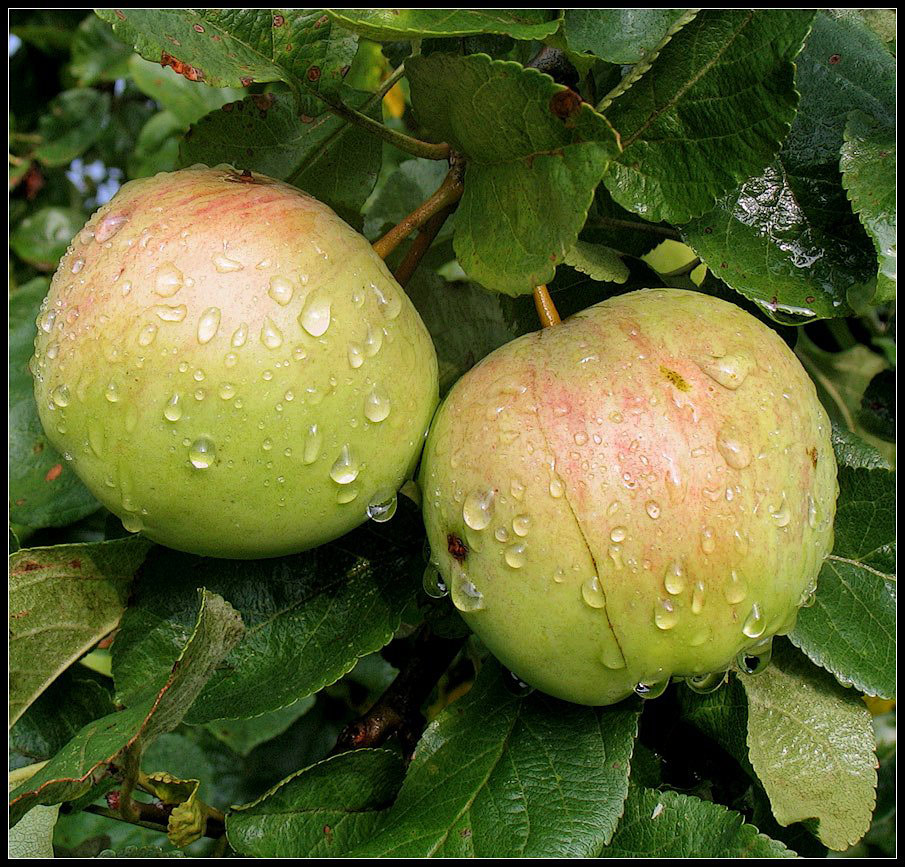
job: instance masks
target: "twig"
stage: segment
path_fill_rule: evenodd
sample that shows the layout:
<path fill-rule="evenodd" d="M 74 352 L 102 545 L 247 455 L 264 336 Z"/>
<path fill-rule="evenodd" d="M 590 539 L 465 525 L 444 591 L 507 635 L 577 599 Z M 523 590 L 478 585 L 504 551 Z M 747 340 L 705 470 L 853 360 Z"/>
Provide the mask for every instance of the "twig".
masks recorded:
<path fill-rule="evenodd" d="M 404 257 L 394 273 L 394 277 L 401 286 L 405 287 L 450 214 L 454 211 L 454 206 L 450 206 L 433 215 L 423 227 L 411 244 Z"/>
<path fill-rule="evenodd" d="M 354 749 L 379 746 L 394 734 L 399 734 L 407 756 L 411 756 L 425 725 L 420 709 L 429 696 L 436 683 L 449 666 L 461 647 L 462 640 L 445 639 L 433 635 L 427 626 L 422 626 L 412 639 L 412 649 L 404 666 L 390 686 L 366 713 L 346 726 L 340 734 L 331 755 Z"/>
<path fill-rule="evenodd" d="M 167 823 L 172 807 L 161 804 L 153 804 L 135 801 L 135 805 L 139 808 L 139 817 L 133 820 L 124 818 L 119 809 L 112 809 L 93 804 L 85 806 L 82 811 L 102 816 L 113 820 L 130 824 L 167 834 L 168 830 Z M 225 826 L 209 817 L 205 831 L 204 836 L 217 840 L 225 834 Z M 63 812 L 79 812 L 67 807 Z"/>
<path fill-rule="evenodd" d="M 676 240 L 681 240 L 681 236 L 679 232 L 669 227 L 664 227 L 652 223 L 597 216 L 588 220 L 588 226 L 598 226 L 602 228 L 622 228 L 632 230 L 644 231 Z"/>
<path fill-rule="evenodd" d="M 463 167 L 453 158 L 450 170 L 443 182 L 436 192 L 373 244 L 373 248 L 381 258 L 385 259 L 409 234 L 425 225 L 433 216 L 455 204 L 461 197 L 464 189 L 461 177 Z"/>
<path fill-rule="evenodd" d="M 534 288 L 534 300 L 536 309 L 541 323 L 544 328 L 550 327 L 561 322 L 560 317 L 547 287 L 544 283 Z"/>

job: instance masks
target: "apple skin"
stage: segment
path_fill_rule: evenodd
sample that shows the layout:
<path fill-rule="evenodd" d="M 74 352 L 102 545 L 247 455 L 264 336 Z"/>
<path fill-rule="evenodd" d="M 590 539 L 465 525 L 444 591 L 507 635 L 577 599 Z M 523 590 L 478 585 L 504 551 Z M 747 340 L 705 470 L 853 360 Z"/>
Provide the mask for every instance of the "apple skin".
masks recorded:
<path fill-rule="evenodd" d="M 369 503 L 390 500 L 414 468 L 438 399 L 437 359 L 429 334 L 412 304 L 368 242 L 323 204 L 292 187 L 259 175 L 240 174 L 229 166 L 195 167 L 128 183 L 90 218 L 60 263 L 40 313 L 32 369 L 40 418 L 49 438 L 96 497 L 131 529 L 172 548 L 216 557 L 263 558 L 306 550 L 342 535 L 367 519 Z"/>
<path fill-rule="evenodd" d="M 467 623 L 495 656 L 524 682 L 556 697 L 591 706 L 623 700 L 639 684 L 661 684 L 671 676 L 698 676 L 725 670 L 737 654 L 793 627 L 799 606 L 812 593 L 823 557 L 831 550 L 837 485 L 829 422 L 813 386 L 794 354 L 774 332 L 737 306 L 702 294 L 676 289 L 646 289 L 612 298 L 552 327 L 518 338 L 485 358 L 455 385 L 436 414 L 422 460 L 423 511 L 434 562 Z"/>

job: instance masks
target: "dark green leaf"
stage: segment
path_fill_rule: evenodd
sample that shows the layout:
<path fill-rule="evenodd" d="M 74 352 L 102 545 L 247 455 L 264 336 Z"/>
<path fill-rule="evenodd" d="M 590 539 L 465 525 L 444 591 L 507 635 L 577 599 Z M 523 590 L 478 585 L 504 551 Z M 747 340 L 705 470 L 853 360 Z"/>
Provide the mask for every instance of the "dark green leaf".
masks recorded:
<path fill-rule="evenodd" d="M 87 87 L 102 81 L 113 81 L 128 74 L 127 62 L 132 55 L 132 50 L 115 37 L 110 28 L 94 14 L 90 14 L 81 22 L 72 39 L 70 70 L 81 87 Z"/>
<path fill-rule="evenodd" d="M 34 152 L 35 157 L 49 167 L 64 166 L 83 153 L 100 138 L 110 121 L 110 95 L 93 89 L 74 89 L 62 92 L 53 100 L 39 122 L 38 131 L 42 140 Z"/>
<path fill-rule="evenodd" d="M 50 271 L 54 270 L 72 238 L 85 223 L 86 217 L 83 212 L 70 208 L 46 207 L 32 213 L 16 226 L 10 235 L 9 244 L 14 253 L 27 263 L 42 271 Z"/>
<path fill-rule="evenodd" d="M 889 442 L 896 442 L 895 409 L 896 374 L 891 370 L 883 370 L 874 376 L 864 393 L 858 418 L 861 426 L 874 435 Z"/>
<path fill-rule="evenodd" d="M 687 9 L 645 9 L 637 8 L 615 9 L 572 8 L 565 11 L 563 34 L 569 48 L 573 51 L 592 54 L 608 62 L 619 64 L 633 64 L 645 58 L 687 14 Z"/>

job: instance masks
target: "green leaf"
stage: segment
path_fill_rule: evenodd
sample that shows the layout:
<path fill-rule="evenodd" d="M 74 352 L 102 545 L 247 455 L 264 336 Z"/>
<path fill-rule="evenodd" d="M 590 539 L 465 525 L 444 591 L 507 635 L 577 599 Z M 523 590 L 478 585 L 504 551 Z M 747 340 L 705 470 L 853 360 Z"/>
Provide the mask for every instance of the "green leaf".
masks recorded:
<path fill-rule="evenodd" d="M 255 82 L 283 81 L 304 84 L 316 90 L 336 90 L 355 53 L 357 40 L 320 10 L 220 9 L 98 9 L 97 14 L 112 25 L 118 37 L 134 46 L 136 51 L 147 60 L 169 66 L 193 82 L 202 82 L 215 87 L 245 87 Z"/>
<path fill-rule="evenodd" d="M 513 696 L 502 683 L 505 675 L 495 663 L 487 661 L 470 692 L 448 707 L 424 732 L 398 797 L 368 841 L 346 854 L 350 857 L 586 857 L 596 855 L 614 832 L 627 791 L 629 762 L 637 730 L 639 710 L 637 703 L 596 709 L 560 702 L 537 693 L 524 700 Z"/>
<path fill-rule="evenodd" d="M 659 791 L 631 785 L 625 807 L 625 812 L 613 840 L 601 853 L 601 857 L 620 858 L 760 858 L 795 857 L 783 844 L 759 833 L 757 828 L 745 822 L 743 816 L 719 804 L 671 791 Z"/>
<path fill-rule="evenodd" d="M 832 442 L 838 466 L 857 467 L 890 469 L 890 464 L 882 454 L 851 431 L 834 424 L 832 431 Z"/>
<path fill-rule="evenodd" d="M 404 775 L 404 763 L 396 753 L 387 750 L 363 749 L 334 756 L 301 771 L 279 784 L 256 801 L 229 811 L 226 821 L 227 833 L 231 846 L 241 855 L 268 858 L 339 857 L 367 841 L 398 790 Z"/>
<path fill-rule="evenodd" d="M 110 690 L 101 684 L 98 678 L 77 665 L 63 672 L 37 699 L 17 721 L 9 732 L 9 760 L 11 769 L 21 767 L 51 758 L 70 741 L 85 724 L 115 711 Z"/>
<path fill-rule="evenodd" d="M 133 150 L 128 159 L 128 176 L 133 179 L 151 176 L 161 171 L 171 171 L 176 168 L 179 156 L 179 150 L 185 129 L 184 124 L 169 111 L 161 111 L 151 116 L 142 128 L 135 142 Z"/>
<path fill-rule="evenodd" d="M 35 804 L 52 804 L 79 798 L 109 775 L 109 765 L 130 764 L 154 739 L 177 726 L 217 666 L 241 638 L 244 628 L 238 613 L 218 596 L 203 590 L 198 592 L 202 603 L 192 635 L 159 687 L 152 681 L 145 682 L 145 696 L 126 709 L 89 724 L 35 776 L 12 793 L 10 800 L 10 820 L 13 825 Z"/>
<path fill-rule="evenodd" d="M 540 40 L 556 32 L 560 23 L 560 13 L 553 10 L 529 9 L 480 9 L 476 10 L 458 9 L 370 9 L 366 10 L 328 10 L 331 17 L 367 37 L 377 41 L 389 41 L 491 34 L 508 35 L 515 39 Z"/>
<path fill-rule="evenodd" d="M 58 261 L 66 251 L 69 242 L 85 223 L 87 217 L 81 211 L 70 208 L 55 207 L 51 206 L 32 212 L 16 226 L 10 235 L 9 244 L 14 253 L 27 263 L 42 271 L 52 271 L 56 268 Z"/>
<path fill-rule="evenodd" d="M 301 114 L 289 95 L 270 93 L 246 97 L 243 101 L 229 104 L 205 117 L 190 130 L 181 149 L 180 163 L 187 166 L 200 161 L 210 165 L 225 162 L 241 169 L 249 169 L 292 183 L 332 207 L 342 217 L 353 225 L 360 225 L 360 209 L 372 190 L 380 169 L 381 143 L 376 137 L 329 112 L 314 97 L 300 96 Z M 346 90 L 342 92 L 346 103 L 376 118 L 380 111 L 379 103 L 366 108 L 371 95 Z"/>
<path fill-rule="evenodd" d="M 403 160 L 382 184 L 367 204 L 363 234 L 373 240 L 398 223 L 440 187 L 448 171 L 448 166 L 442 161 L 417 158 Z M 444 229 L 450 225 L 448 220 Z"/>
<path fill-rule="evenodd" d="M 595 281 L 606 282 L 625 283 L 629 275 L 629 270 L 617 252 L 611 248 L 598 244 L 577 240 L 566 255 L 565 260 L 566 264 L 589 276 Z"/>
<path fill-rule="evenodd" d="M 148 552 L 151 544 L 139 538 L 111 542 L 23 549 L 10 556 L 9 623 L 10 674 L 9 719 L 11 725 L 62 671 L 116 627 L 121 617 L 132 578 Z"/>
<path fill-rule="evenodd" d="M 620 64 L 634 64 L 648 56 L 688 12 L 684 9 L 643 9 L 639 8 L 613 9 L 572 8 L 566 10 L 563 25 L 563 35 L 570 50 L 593 55 L 611 63 Z"/>
<path fill-rule="evenodd" d="M 313 707 L 315 699 L 312 695 L 283 708 L 248 719 L 230 720 L 220 720 L 207 724 L 206 728 L 218 739 L 240 756 L 246 756 L 256 747 L 283 733 L 297 720 Z"/>
<path fill-rule="evenodd" d="M 100 139 L 109 123 L 111 102 L 110 95 L 93 89 L 74 89 L 64 91 L 56 96 L 48 107 L 48 111 L 39 120 L 38 131 L 43 142 L 34 150 L 34 156 L 48 167 L 66 166 Z"/>
<path fill-rule="evenodd" d="M 619 131 L 623 151 L 603 180 L 616 202 L 647 219 L 684 223 L 710 209 L 717 198 L 761 170 L 774 158 L 794 116 L 798 100 L 794 85 L 794 60 L 809 29 L 814 13 L 801 10 L 703 10 L 667 43 L 648 71 L 604 108 L 612 125 Z"/>
<path fill-rule="evenodd" d="M 228 600 L 243 617 L 248 628 L 246 637 L 211 680 L 185 720 L 195 724 L 221 719 L 249 718 L 280 709 L 336 681 L 353 667 L 359 658 L 386 645 L 400 624 L 401 614 L 421 583 L 423 528 L 418 510 L 402 497 L 395 517 L 385 524 L 368 524 L 332 543 L 301 555 L 257 561 L 235 561 L 196 557 L 158 548 L 145 564 L 113 646 L 113 670 L 119 699 L 127 705 L 151 682 L 159 680 L 171 665 L 170 648 L 183 645 L 191 632 L 195 608 L 193 587 L 199 583 Z"/>
<path fill-rule="evenodd" d="M 843 467 L 839 471 L 840 492 L 835 521 L 835 543 L 820 572 L 814 606 L 799 611 L 797 626 L 790 637 L 813 661 L 864 693 L 889 698 L 895 697 L 896 663 L 896 598 L 895 577 L 896 503 L 895 475 L 886 470 Z"/>
<path fill-rule="evenodd" d="M 886 369 L 875 375 L 865 390 L 858 415 L 859 424 L 870 433 L 888 442 L 894 443 L 896 439 L 895 405 L 896 376 L 894 371 Z"/>
<path fill-rule="evenodd" d="M 11 522 L 33 528 L 67 525 L 96 511 L 100 506 L 61 456 L 50 444 L 40 422 L 34 395 L 33 382 L 28 363 L 34 351 L 35 323 L 41 303 L 47 291 L 48 281 L 44 278 L 36 278 L 15 291 L 9 301 L 9 493 Z"/>
<path fill-rule="evenodd" d="M 81 23 L 72 38 L 70 71 L 80 87 L 88 87 L 103 81 L 113 81 L 128 74 L 128 62 L 132 54 L 132 50 L 115 37 L 110 27 L 93 14 L 89 14 Z"/>
<path fill-rule="evenodd" d="M 614 133 L 605 118 L 579 99 L 575 92 L 554 83 L 550 77 L 512 62 L 493 61 L 485 55 L 461 56 L 440 53 L 410 59 L 407 64 L 413 107 L 421 123 L 440 139 L 445 140 L 469 157 L 465 178 L 465 190 L 456 214 L 455 250 L 460 263 L 468 275 L 490 289 L 512 295 L 531 293 L 536 285 L 548 282 L 574 243 L 585 220 L 596 187 L 617 148 Z"/>
<path fill-rule="evenodd" d="M 842 850 L 859 839 L 868 828 L 875 801 L 876 761 L 870 715 L 857 692 L 844 690 L 830 675 L 810 664 L 802 655 L 778 642 L 774 648 L 772 665 L 762 674 L 740 678 L 748 697 L 748 739 L 750 759 L 769 797 L 774 815 L 781 826 L 813 818 L 819 820 L 818 838 L 832 849 Z"/>
<path fill-rule="evenodd" d="M 53 844 L 53 833 L 59 810 L 58 806 L 49 807 L 41 806 L 33 808 L 19 824 L 9 832 L 8 843 L 8 857 L 12 859 L 33 858 L 49 859 L 54 857 Z M 10 773 L 8 787 L 10 791 L 32 776 L 39 768 L 35 766 L 29 766 Z"/>
<path fill-rule="evenodd" d="M 225 104 L 242 98 L 244 94 L 240 89 L 206 87 L 194 82 L 190 81 L 173 70 L 145 60 L 133 54 L 129 62 L 129 74 L 134 84 L 141 92 L 155 100 L 162 108 L 172 113 L 186 129 L 205 115 L 221 107 Z"/>
<path fill-rule="evenodd" d="M 896 288 L 896 160 L 895 127 L 878 121 L 862 112 L 855 111 L 850 115 L 845 129 L 840 166 L 843 174 L 842 181 L 853 207 L 874 244 L 878 261 L 877 290 L 873 300 L 874 304 L 894 300 Z"/>

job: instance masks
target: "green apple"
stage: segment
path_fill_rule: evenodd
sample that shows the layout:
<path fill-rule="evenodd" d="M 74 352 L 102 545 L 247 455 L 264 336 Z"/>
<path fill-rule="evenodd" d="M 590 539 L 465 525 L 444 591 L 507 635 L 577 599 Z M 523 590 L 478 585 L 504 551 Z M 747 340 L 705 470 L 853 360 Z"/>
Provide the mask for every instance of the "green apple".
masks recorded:
<path fill-rule="evenodd" d="M 633 692 L 654 696 L 674 676 L 717 681 L 739 652 L 763 652 L 770 637 L 791 630 L 799 607 L 813 593 L 820 563 L 831 548 L 837 486 L 829 423 L 812 384 L 793 353 L 772 330 L 735 305 L 696 292 L 650 288 L 610 299 L 550 328 L 517 339 L 486 357 L 454 386 L 435 416 L 422 461 L 421 482 L 425 521 L 436 567 L 468 624 L 505 666 L 527 683 L 557 697 L 589 705 L 613 704 Z"/>
<path fill-rule="evenodd" d="M 413 470 L 438 398 L 437 360 L 430 337 L 412 304 L 368 242 L 321 203 L 288 185 L 227 167 L 196 167 L 129 183 L 89 220 L 61 261 L 39 315 L 32 368 L 39 413 L 48 436 L 92 492 L 131 529 L 173 548 L 213 556 L 254 559 L 300 551 L 336 538 L 367 519 L 391 514 L 396 490 Z"/>

